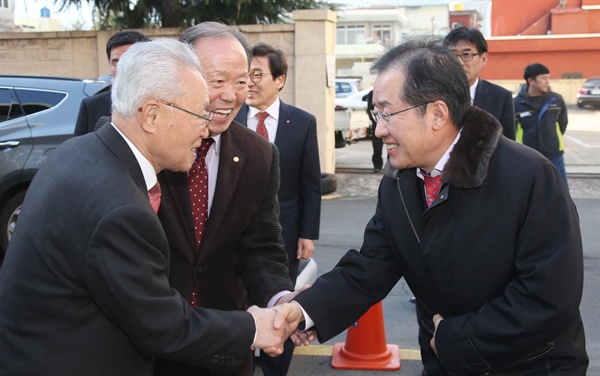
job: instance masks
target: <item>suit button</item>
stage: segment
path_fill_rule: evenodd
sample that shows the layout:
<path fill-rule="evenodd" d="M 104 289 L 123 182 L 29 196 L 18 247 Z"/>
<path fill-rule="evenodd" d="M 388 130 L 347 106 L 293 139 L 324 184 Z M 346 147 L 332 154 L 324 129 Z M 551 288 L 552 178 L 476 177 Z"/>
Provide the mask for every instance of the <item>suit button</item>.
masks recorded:
<path fill-rule="evenodd" d="M 204 273 L 207 271 L 207 266 L 203 264 L 201 264 L 197 266 L 196 271 L 197 274 Z"/>

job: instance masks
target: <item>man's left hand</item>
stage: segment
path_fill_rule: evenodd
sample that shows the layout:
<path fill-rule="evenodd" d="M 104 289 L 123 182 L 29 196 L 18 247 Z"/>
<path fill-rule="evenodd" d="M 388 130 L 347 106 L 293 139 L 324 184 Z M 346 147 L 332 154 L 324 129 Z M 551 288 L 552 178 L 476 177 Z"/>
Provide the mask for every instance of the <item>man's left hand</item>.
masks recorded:
<path fill-rule="evenodd" d="M 435 344 L 435 338 L 437 331 L 438 327 L 440 323 L 444 318 L 439 314 L 435 314 L 433 317 L 434 327 L 434 333 L 432 338 L 430 342 L 430 345 L 437 357 L 437 350 Z"/>
<path fill-rule="evenodd" d="M 312 255 L 314 251 L 314 241 L 311 239 L 299 238 L 297 248 L 297 259 L 309 259 Z"/>

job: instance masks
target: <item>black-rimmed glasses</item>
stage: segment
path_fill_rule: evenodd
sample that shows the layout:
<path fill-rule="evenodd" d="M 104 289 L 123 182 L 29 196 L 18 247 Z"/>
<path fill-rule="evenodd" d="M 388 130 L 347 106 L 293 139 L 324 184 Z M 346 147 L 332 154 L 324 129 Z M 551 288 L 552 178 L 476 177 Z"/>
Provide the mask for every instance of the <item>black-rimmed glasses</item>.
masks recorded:
<path fill-rule="evenodd" d="M 207 121 L 207 123 L 211 121 L 212 117 L 212 113 L 207 111 L 206 115 L 201 115 L 183 108 L 176 105 L 172 103 L 161 100 L 157 100 L 159 103 L 175 108 L 179 110 L 197 117 L 206 121 Z"/>
<path fill-rule="evenodd" d="M 477 56 L 482 54 L 480 53 L 467 52 L 464 52 L 460 53 L 455 53 L 455 56 L 460 59 L 464 62 L 468 62 L 473 60 L 474 56 Z"/>
<path fill-rule="evenodd" d="M 253 72 L 249 74 L 249 76 L 250 80 L 254 83 L 259 83 L 262 79 L 263 75 L 269 75 L 272 73 L 254 72 Z"/>
<path fill-rule="evenodd" d="M 427 102 L 422 104 L 421 104 L 410 107 L 406 109 L 391 113 L 383 112 L 377 112 L 373 110 L 370 110 L 370 112 L 373 117 L 377 123 L 381 121 L 386 124 L 391 124 L 392 120 L 391 117 L 418 107 L 420 107 L 428 104 L 431 102 Z"/>

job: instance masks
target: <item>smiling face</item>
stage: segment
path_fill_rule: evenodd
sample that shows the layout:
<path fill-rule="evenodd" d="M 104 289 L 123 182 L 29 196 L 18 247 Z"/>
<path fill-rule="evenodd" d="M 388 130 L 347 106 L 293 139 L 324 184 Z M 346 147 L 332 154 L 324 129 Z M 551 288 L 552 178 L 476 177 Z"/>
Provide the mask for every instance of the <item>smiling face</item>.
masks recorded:
<path fill-rule="evenodd" d="M 283 88 L 285 81 L 285 74 L 274 79 L 270 70 L 268 57 L 264 56 L 257 56 L 252 58 L 250 74 L 261 73 L 262 75 L 261 81 L 255 84 L 252 80 L 248 80 L 248 96 L 245 102 L 250 106 L 255 107 L 262 111 L 266 110 L 270 105 L 274 103 L 278 96 L 281 88 Z"/>
<path fill-rule="evenodd" d="M 465 40 L 460 40 L 453 46 L 451 46 L 451 50 L 456 54 L 460 54 L 462 53 L 469 52 L 480 55 L 474 55 L 472 60 L 466 62 L 459 58 L 458 59 L 464 72 L 466 73 L 468 81 L 470 86 L 474 84 L 476 80 L 479 75 L 480 70 L 487 64 L 488 54 L 487 52 L 480 53 L 475 45 Z"/>
<path fill-rule="evenodd" d="M 208 137 L 207 121 L 187 112 L 154 100 L 150 105 L 150 122 L 154 122 L 156 132 L 153 138 L 155 141 L 153 149 L 154 159 L 156 161 L 155 168 L 166 169 L 173 171 L 188 171 L 196 158 L 196 150 L 200 147 L 202 139 Z M 209 106 L 209 99 L 207 86 L 201 74 L 195 71 L 185 70 L 182 75 L 179 93 L 195 93 L 195 95 L 182 95 L 171 98 L 160 99 L 200 115 L 206 114 Z"/>
<path fill-rule="evenodd" d="M 431 127 L 430 123 L 432 115 L 429 110 L 423 116 L 420 111 L 424 107 L 417 107 L 390 117 L 391 121 L 388 125 L 382 119 L 377 123 L 375 135 L 382 138 L 388 152 L 390 164 L 397 169 L 403 169 L 415 167 L 423 168 L 427 171 L 431 171 L 439 159 L 438 155 L 431 150 L 434 145 L 431 141 Z M 380 74 L 375 81 L 373 93 L 373 101 L 376 112 L 384 112 L 391 113 L 407 109 L 414 106 L 399 99 L 399 93 L 404 81 L 404 74 L 391 70 Z M 428 109 L 435 104 L 427 104 Z"/>
<path fill-rule="evenodd" d="M 213 115 L 212 120 L 209 125 L 209 131 L 211 135 L 221 134 L 227 130 L 247 97 L 248 89 L 248 67 L 247 56 L 244 49 L 238 40 L 233 37 L 221 37 L 217 38 L 208 38 L 200 39 L 194 43 L 208 87 L 208 91 L 210 103 L 210 110 Z"/>

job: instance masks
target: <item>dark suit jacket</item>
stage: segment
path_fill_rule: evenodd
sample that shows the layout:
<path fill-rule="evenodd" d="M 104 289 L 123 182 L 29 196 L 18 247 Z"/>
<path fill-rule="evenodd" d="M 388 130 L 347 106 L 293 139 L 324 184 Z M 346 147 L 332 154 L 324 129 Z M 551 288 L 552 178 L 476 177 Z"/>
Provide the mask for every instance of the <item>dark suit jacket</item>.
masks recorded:
<path fill-rule="evenodd" d="M 295 281 L 299 262 L 296 258 L 298 238 L 317 239 L 319 235 L 321 200 L 321 179 L 319 155 L 315 117 L 311 114 L 296 107 L 280 102 L 280 112 L 276 137 L 274 143 L 279 151 L 280 157 L 281 184 L 278 193 L 283 238 L 290 263 L 290 276 Z M 245 125 L 247 120 L 248 106 L 244 104 L 235 120 Z"/>
<path fill-rule="evenodd" d="M 0 275 L 0 375 L 150 375 L 155 356 L 207 367 L 231 368 L 239 365 L 251 346 L 255 331 L 253 318 L 245 312 L 220 312 L 191 307 L 168 283 L 169 247 L 160 222 L 149 204 L 147 191 L 141 170 L 130 148 L 113 127 L 107 126 L 94 133 L 68 140 L 60 146 L 40 169 L 28 191 L 15 233 L 11 240 Z"/>
<path fill-rule="evenodd" d="M 515 141 L 516 134 L 515 117 L 512 93 L 502 87 L 480 78 L 476 89 L 475 98 L 473 104 L 474 105 L 490 113 L 499 121 L 503 129 L 503 135 Z"/>
<path fill-rule="evenodd" d="M 74 136 L 82 135 L 94 131 L 97 122 L 102 116 L 111 117 L 111 108 L 112 104 L 111 97 L 111 89 L 94 95 L 90 97 L 83 99 L 81 103 L 78 116 L 75 127 Z"/>
<path fill-rule="evenodd" d="M 167 236 L 171 250 L 170 284 L 189 300 L 195 288 L 199 306 L 224 310 L 243 310 L 247 308 L 247 293 L 256 305 L 265 306 L 271 297 L 282 290 L 294 290 L 288 275 L 287 261 L 281 236 L 281 228 L 278 222 L 279 208 L 276 196 L 279 183 L 279 161 L 277 149 L 260 136 L 238 123 L 233 122 L 227 131 L 222 134 L 218 173 L 214 199 L 200 248 L 196 250 L 187 174 L 164 171 L 159 175 L 162 191 L 162 202 L 158 213 Z M 239 374 L 250 375 L 252 353 L 248 351 L 247 363 L 239 370 Z M 160 374 L 186 374 L 182 369 L 172 370 L 175 365 L 163 367 L 169 370 Z M 196 370 L 192 373 L 196 375 L 201 371 Z"/>

